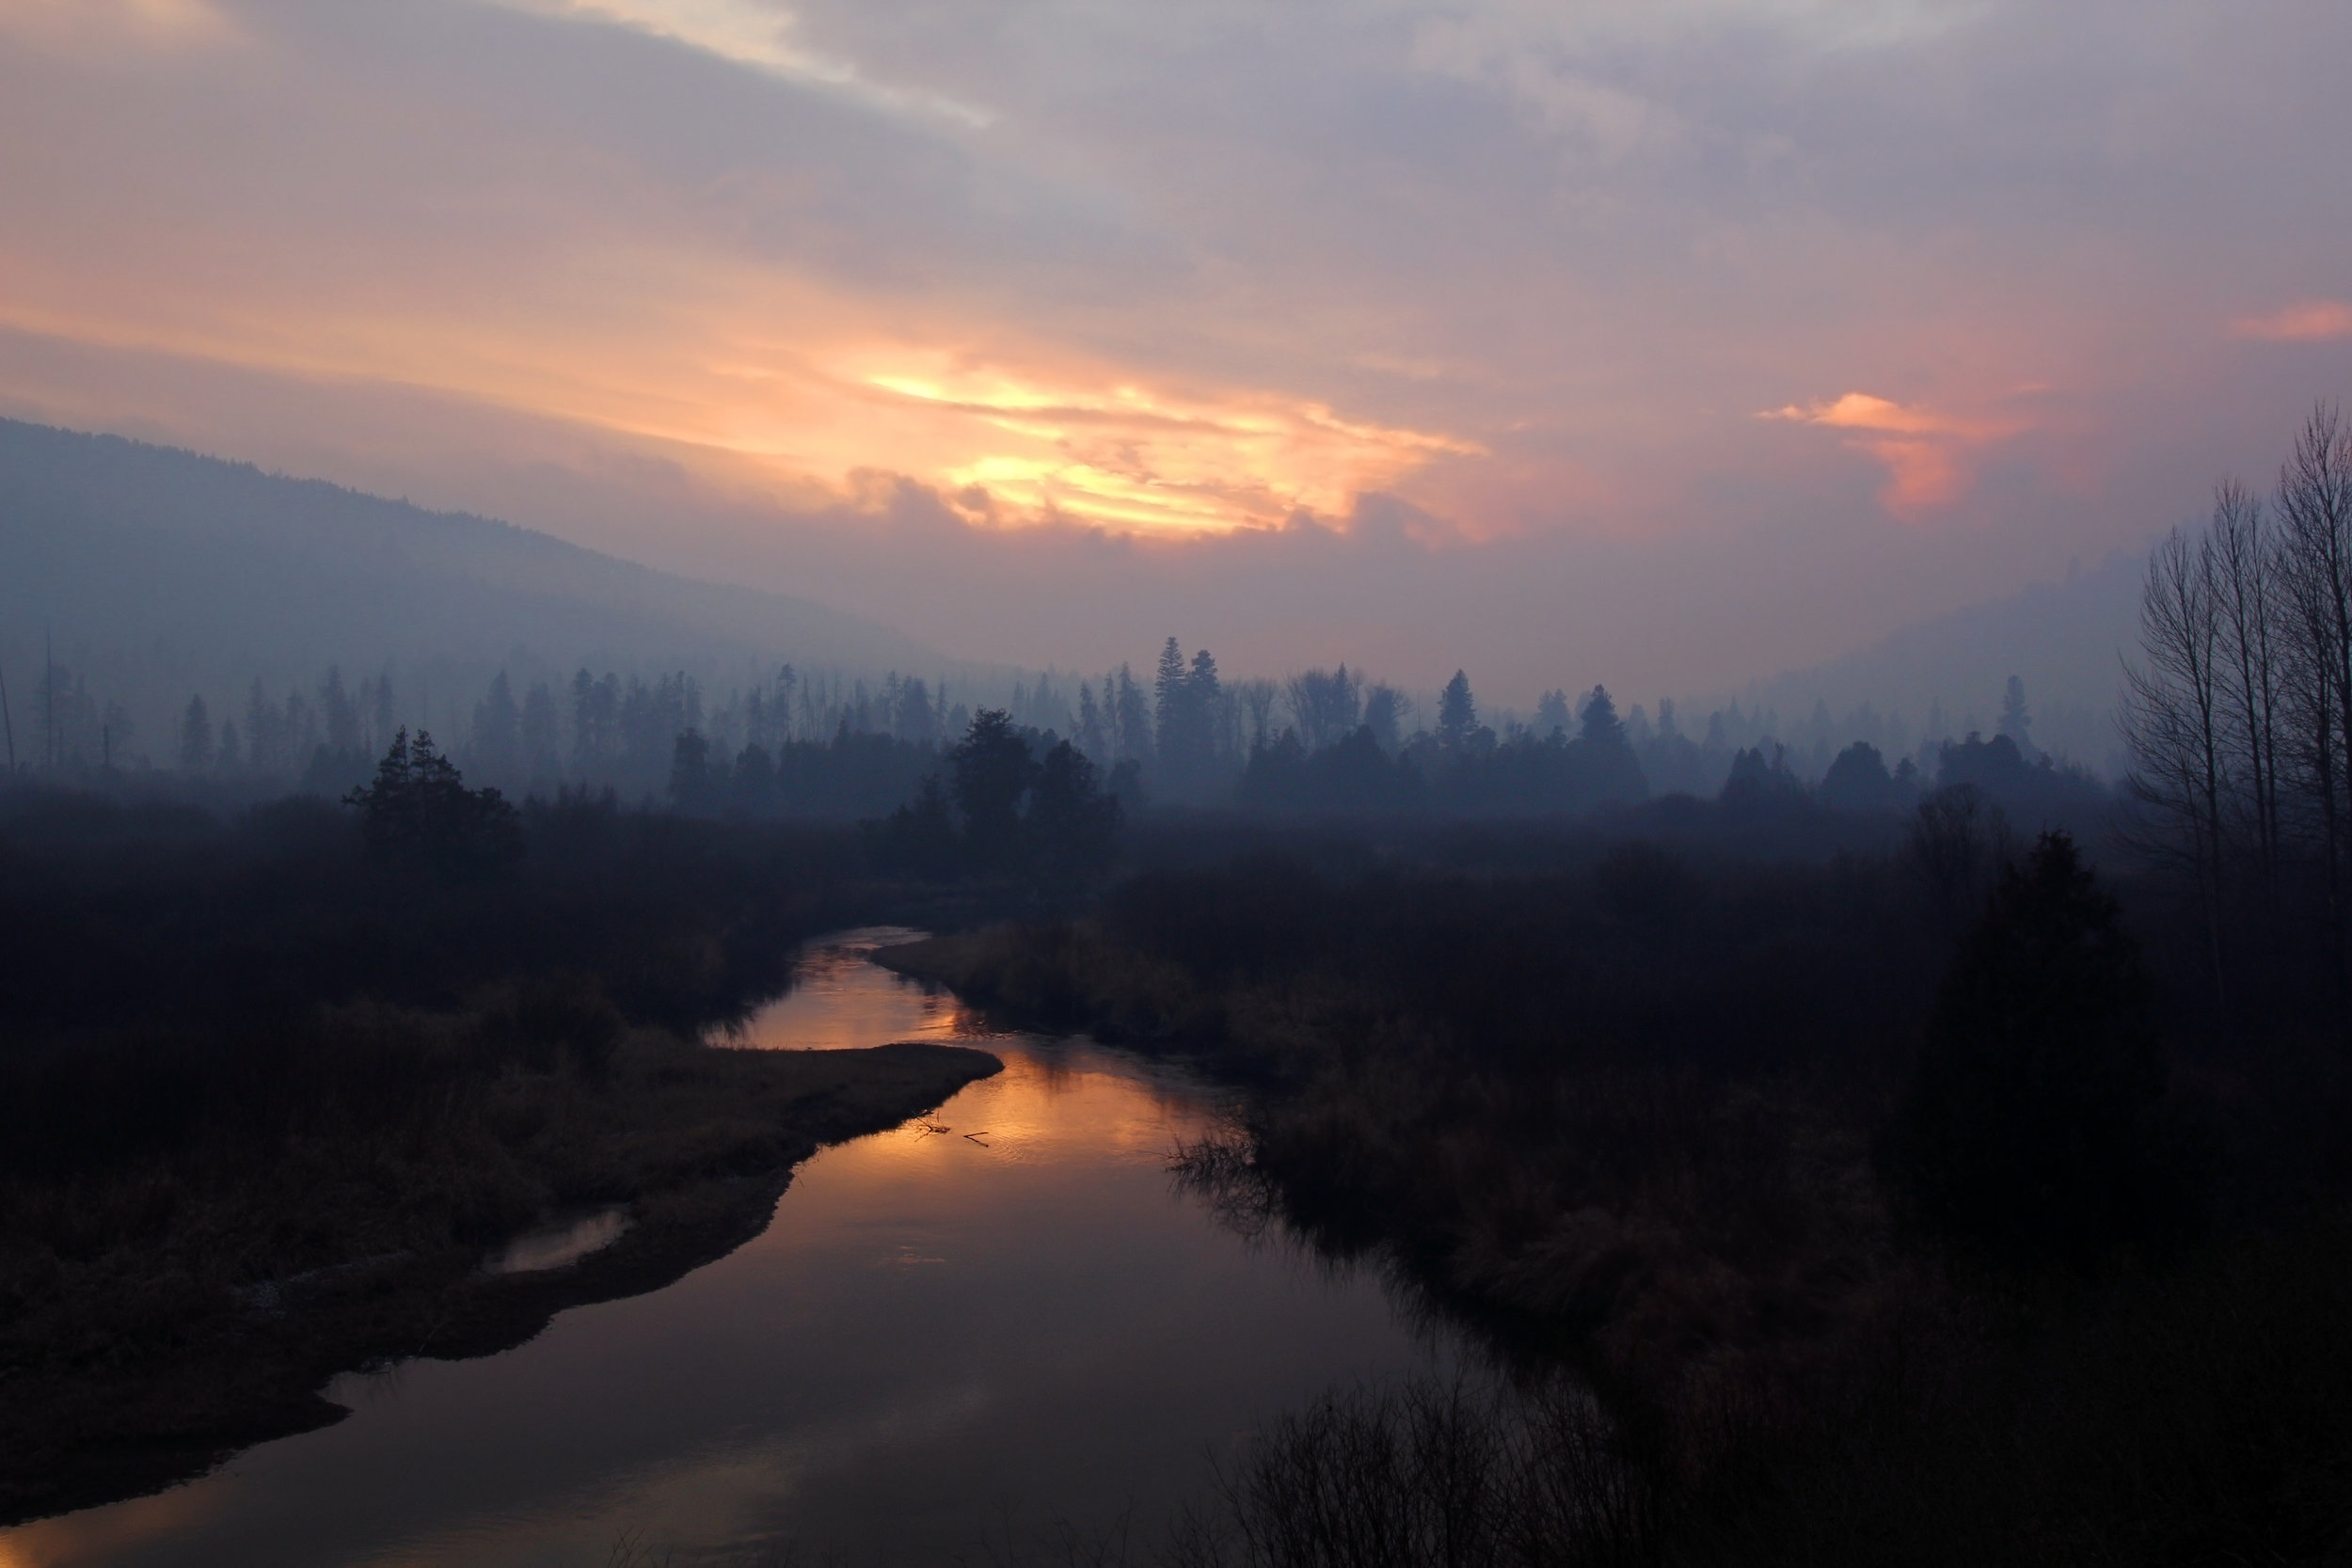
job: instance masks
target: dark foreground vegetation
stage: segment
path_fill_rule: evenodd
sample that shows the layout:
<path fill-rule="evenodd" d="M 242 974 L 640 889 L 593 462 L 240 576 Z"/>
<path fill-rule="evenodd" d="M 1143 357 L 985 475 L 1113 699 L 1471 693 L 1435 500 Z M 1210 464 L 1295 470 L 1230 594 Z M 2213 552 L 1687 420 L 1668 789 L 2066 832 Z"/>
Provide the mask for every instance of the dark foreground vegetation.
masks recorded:
<path fill-rule="evenodd" d="M 985 1053 L 925 1045 L 806 1055 L 712 1050 L 700 1035 L 784 987 L 800 939 L 865 912 L 876 892 L 856 880 L 856 835 L 696 822 L 575 798 L 516 810 L 404 737 L 351 807 L 294 799 L 234 817 L 20 791 L 0 802 L 0 1523 L 104 1500 L 183 1478 L 237 1447 L 337 1418 L 317 1391 L 334 1372 L 407 1356 L 481 1354 L 528 1338 L 562 1306 L 650 1290 L 730 1248 L 763 1226 L 791 1166 L 823 1143 L 895 1125 L 997 1067 Z M 552 1210 L 625 1204 L 631 1226 L 612 1246 L 544 1274 L 485 1275 L 485 1257 Z"/>
<path fill-rule="evenodd" d="M 1251 1085 L 1227 1133 L 1181 1153 L 1179 1177 L 1247 1230 L 1280 1229 L 1325 1254 L 1380 1266 L 1421 1308 L 1473 1326 L 1499 1381 L 1336 1395 L 1266 1431 L 1181 1544 L 1181 1561 L 1271 1568 L 1384 1563 L 2322 1563 L 2352 1549 L 2352 943 L 2343 894 L 2352 851 L 2352 434 L 2325 407 L 2300 432 L 2270 503 L 2224 484 L 2209 529 L 2172 537 L 2152 560 L 2125 709 L 2136 773 L 2106 800 L 2001 737 L 1941 750 L 1939 778 L 1885 775 L 1859 747 L 1806 789 L 1759 750 L 1741 753 L 1716 800 L 1667 798 L 1587 819 L 1271 842 L 1244 823 L 1169 835 L 1085 919 L 1002 926 L 882 955 L 1006 1013 L 1192 1056 Z"/>
<path fill-rule="evenodd" d="M 2214 1007 L 2199 969 L 2200 912 L 2159 879 L 2098 877 L 2065 833 L 2027 841 L 1963 796 L 1932 798 L 1892 843 L 1804 859 L 1530 828 L 1506 858 L 1484 835 L 1369 854 L 1218 856 L 1210 843 L 1120 883 L 1089 919 L 996 927 L 882 956 L 1007 1014 L 1196 1058 L 1253 1086 L 1229 1135 L 1184 1153 L 1182 1176 L 1246 1228 L 1282 1227 L 1327 1254 L 1384 1267 L 1424 1309 L 1473 1324 L 1507 1375 L 1502 1395 L 1432 1388 L 1335 1398 L 1269 1431 L 1184 1551 L 1199 1563 L 2320 1561 L 2352 1526 L 2352 1189 L 2339 1130 L 2351 1103 L 2340 1020 L 2318 985 L 2257 1037 Z"/>
<path fill-rule="evenodd" d="M 1020 915 L 881 955 L 1010 1020 L 1187 1056 L 1243 1087 L 1230 1127 L 1178 1157 L 1178 1177 L 1236 1225 L 1383 1270 L 1415 1308 L 1469 1327 L 1489 1364 L 1458 1386 L 1340 1392 L 1264 1431 L 1171 1547 L 1185 1565 L 2325 1563 L 2352 1544 L 2352 436 L 2324 409 L 2300 436 L 2270 512 L 2225 486 L 2213 526 L 2156 553 L 2127 707 L 2136 773 L 2119 794 L 2027 750 L 2022 685 L 1996 736 L 1934 746 L 1930 768 L 1859 742 L 1801 780 L 1777 744 L 1736 751 L 1713 797 L 1657 795 L 1606 693 L 1498 736 L 1457 675 L 1429 733 L 1401 735 L 1396 693 L 1303 680 L 1290 705 L 1307 736 L 1254 723 L 1246 765 L 1213 659 L 1164 652 L 1149 774 L 1082 689 L 1077 745 L 984 709 L 894 811 L 839 833 L 774 825 L 773 755 L 674 740 L 670 816 L 566 797 L 517 812 L 404 736 L 348 806 L 293 800 L 235 820 L 27 796 L 8 803 L 0 889 L 15 941 L 0 957 L 0 1504 L 17 1515 L 182 1472 L 229 1444 L 320 1418 L 318 1378 L 366 1358 L 507 1343 L 565 1298 L 658 1282 L 755 1225 L 784 1168 L 819 1139 L 898 1119 L 989 1067 L 979 1055 L 900 1048 L 809 1063 L 710 1053 L 692 1035 L 778 987 L 795 939 L 877 911 L 877 877 Z M 628 1201 L 638 1228 L 560 1282 L 486 1283 L 473 1274 L 485 1247 L 554 1205 Z M 1120 674 L 1117 731 L 1142 735 L 1142 691 Z M 1147 780 L 1181 809 L 1139 817 Z"/>

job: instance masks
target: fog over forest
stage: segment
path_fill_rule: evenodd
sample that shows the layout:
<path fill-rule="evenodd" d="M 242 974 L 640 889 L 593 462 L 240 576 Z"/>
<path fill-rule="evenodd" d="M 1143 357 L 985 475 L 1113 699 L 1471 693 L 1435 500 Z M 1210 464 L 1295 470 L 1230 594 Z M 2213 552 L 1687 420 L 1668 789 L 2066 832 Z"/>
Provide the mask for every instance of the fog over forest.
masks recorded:
<path fill-rule="evenodd" d="M 0 541 L 18 566 L 0 580 L 0 675 L 9 680 L 18 765 L 76 775 L 178 770 L 246 790 L 300 785 L 334 794 L 358 782 L 398 728 L 428 730 L 467 768 L 516 795 L 578 783 L 658 798 L 669 788 L 678 736 L 691 731 L 725 772 L 745 752 L 859 738 L 866 757 L 845 778 L 776 808 L 866 816 L 903 805 L 929 762 L 984 706 L 1075 743 L 1106 775 L 1122 763 L 1162 800 L 1205 803 L 1289 800 L 1283 744 L 1311 757 L 1364 727 L 1386 758 L 1434 748 L 1534 747 L 1577 737 L 1608 671 L 1568 672 L 1541 692 L 1486 692 L 1467 670 L 1468 721 L 1439 687 L 1397 686 L 1362 668 L 1237 672 L 1179 638 L 1173 686 L 1160 637 L 1139 639 L 1132 662 L 1107 671 L 1021 671 L 971 663 L 874 621 L 805 600 L 678 578 L 491 520 L 443 513 L 123 439 L 0 421 Z M 1762 674 L 1736 693 L 1676 697 L 1611 690 L 1608 713 L 1638 764 L 1616 783 L 1512 786 L 1483 809 L 1552 811 L 1675 791 L 1711 797 L 1750 748 L 1798 781 L 1817 784 L 1857 741 L 1931 786 L 1947 744 L 2008 734 L 2024 761 L 2112 771 L 2111 663 L 2127 637 L 2137 562 L 2121 558 L 2066 582 L 1949 615 L 1813 671 Z"/>
<path fill-rule="evenodd" d="M 0 1568 L 2167 1568 L 2352 1566 L 2352 5 L 2293 0 L 0 0 Z"/>

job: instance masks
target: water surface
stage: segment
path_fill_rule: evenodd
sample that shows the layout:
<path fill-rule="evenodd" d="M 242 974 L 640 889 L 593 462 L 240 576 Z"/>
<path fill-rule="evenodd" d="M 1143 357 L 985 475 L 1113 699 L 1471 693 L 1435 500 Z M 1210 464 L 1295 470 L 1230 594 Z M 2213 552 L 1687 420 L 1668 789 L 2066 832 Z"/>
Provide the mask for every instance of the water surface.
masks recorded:
<path fill-rule="evenodd" d="M 1245 1243 L 1173 1188 L 1164 1166 L 1172 1145 L 1209 1125 L 1216 1096 L 1185 1073 L 1081 1041 L 993 1034 L 975 1040 L 1007 1067 L 903 1127 L 822 1151 L 799 1170 L 762 1236 L 657 1293 L 564 1312 L 535 1340 L 500 1355 L 339 1379 L 328 1393 L 355 1413 L 335 1427 L 252 1449 L 211 1476 L 154 1497 L 0 1532 L 0 1568 L 156 1565 L 605 1565 L 625 1535 L 659 1562 L 999 1562 L 1049 1547 L 1058 1522 L 1099 1535 L 1130 1519 L 1145 1561 L 1164 1515 L 1209 1481 L 1209 1455 L 1229 1450 L 1252 1425 L 1337 1383 L 1427 1369 L 1433 1354 L 1400 1325 L 1371 1278 L 1337 1276 L 1287 1248 Z M 746 1048 L 835 1048 L 974 1035 L 954 1003 L 864 961 L 874 943 L 914 932 L 846 932 L 806 955 L 803 984 L 734 1037 Z"/>

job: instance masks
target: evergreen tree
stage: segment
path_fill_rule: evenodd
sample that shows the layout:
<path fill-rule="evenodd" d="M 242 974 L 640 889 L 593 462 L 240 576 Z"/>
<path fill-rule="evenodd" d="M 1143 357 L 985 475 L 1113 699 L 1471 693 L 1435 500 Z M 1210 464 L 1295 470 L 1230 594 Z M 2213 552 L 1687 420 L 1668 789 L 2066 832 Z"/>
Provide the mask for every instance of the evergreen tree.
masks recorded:
<path fill-rule="evenodd" d="M 494 676 L 486 694 L 474 709 L 471 752 L 474 765 L 497 777 L 508 778 L 516 771 L 520 747 L 520 712 L 513 698 L 507 673 L 502 669 Z"/>
<path fill-rule="evenodd" d="M 1158 659 L 1153 690 L 1156 748 L 1164 763 L 1173 764 L 1187 752 L 1188 670 L 1176 637 L 1168 637 Z"/>
<path fill-rule="evenodd" d="M 1116 674 L 1116 693 L 1111 705 L 1117 754 L 1120 761 L 1131 761 L 1140 765 L 1149 760 L 1152 751 L 1152 717 L 1139 684 L 1134 679 L 1130 668 L 1122 662 Z M 1111 683 L 1106 678 L 1106 691 Z"/>
<path fill-rule="evenodd" d="M 1476 705 L 1466 673 L 1458 668 L 1440 694 L 1437 735 L 1441 748 L 1450 752 L 1459 752 L 1465 749 L 1478 726 Z"/>
<path fill-rule="evenodd" d="M 2067 833 L 2044 832 L 2023 865 L 2007 870 L 1976 925 L 1963 938 L 1940 988 L 1916 1075 L 1882 1146 L 1881 1164 L 1900 1210 L 1916 1227 L 1978 1257 L 2002 1262 L 2090 1261 L 2120 1243 L 2154 1240 L 2186 1214 L 2186 1163 L 2156 1116 L 2165 1083 L 2147 979 L 2114 900 L 2099 889 Z"/>
<path fill-rule="evenodd" d="M 1224 694 L 1216 662 L 1209 650 L 1202 648 L 1194 655 L 1185 682 L 1186 739 L 1196 771 L 1212 766 L 1219 750 L 1220 719 L 1224 711 Z"/>
<path fill-rule="evenodd" d="M 361 812 L 363 836 L 372 858 L 386 863 L 452 875 L 484 874 L 512 863 L 522 852 L 520 827 L 515 808 L 494 788 L 468 789 L 456 766 L 436 750 L 428 733 L 419 730 L 412 743 L 405 727 L 397 732 L 371 784 L 354 790 L 343 799 Z"/>
<path fill-rule="evenodd" d="M 532 780 L 553 775 L 561 770 L 560 720 L 555 696 L 546 682 L 533 683 L 522 705 L 519 731 L 525 768 Z"/>
<path fill-rule="evenodd" d="M 1035 776 L 1026 825 L 1039 869 L 1051 880 L 1075 882 L 1098 874 L 1107 865 L 1121 815 L 1118 800 L 1104 793 L 1093 764 L 1068 741 L 1060 741 L 1047 752 Z"/>
<path fill-rule="evenodd" d="M 709 759 L 709 745 L 707 739 L 692 729 L 680 732 L 675 738 L 668 789 L 674 804 L 681 811 L 695 812 L 707 809 L 712 802 L 714 792 Z"/>
<path fill-rule="evenodd" d="M 211 766 L 214 756 L 214 736 L 209 712 L 200 695 L 192 695 L 182 721 L 179 753 L 179 763 L 182 769 L 190 773 L 200 773 Z"/>
<path fill-rule="evenodd" d="M 1000 861 L 1014 852 L 1023 803 L 1038 772 L 1026 742 L 1013 726 L 1008 710 L 984 708 L 975 715 L 963 739 L 950 752 L 950 794 L 964 818 L 966 836 L 976 857 L 984 862 Z"/>
<path fill-rule="evenodd" d="M 1823 803 L 1844 810 L 1865 812 L 1888 810 L 1899 802 L 1897 787 L 1877 747 L 1857 740 L 1836 756 L 1817 791 Z"/>
<path fill-rule="evenodd" d="M 1093 758 L 1104 760 L 1109 753 L 1102 713 L 1096 702 L 1090 683 L 1082 681 L 1080 687 L 1077 739 L 1081 750 Z"/>
<path fill-rule="evenodd" d="M 1570 800 L 1582 808 L 1606 803 L 1635 803 L 1647 798 L 1648 788 L 1639 760 L 1606 688 L 1597 685 L 1583 701 L 1579 717 L 1580 735 L 1571 751 L 1573 764 Z"/>
<path fill-rule="evenodd" d="M 2025 756 L 2031 757 L 2036 753 L 2030 736 L 2031 719 L 2027 706 L 2024 683 L 2019 675 L 2011 675 L 2007 679 L 1995 735 L 2008 737 Z"/>
<path fill-rule="evenodd" d="M 359 718 L 358 709 L 346 690 L 339 667 L 331 665 L 321 687 L 319 703 L 325 732 L 324 741 L 330 751 L 340 755 L 347 755 L 360 751 Z"/>
<path fill-rule="evenodd" d="M 1362 724 L 1383 752 L 1393 756 L 1401 747 L 1404 702 L 1401 693 L 1386 684 L 1375 684 L 1366 693 L 1362 712 Z"/>
<path fill-rule="evenodd" d="M 1613 749 L 1629 747 L 1624 725 L 1616 712 L 1613 699 L 1603 686 L 1597 685 L 1585 698 L 1579 716 L 1580 739 L 1594 747 Z"/>

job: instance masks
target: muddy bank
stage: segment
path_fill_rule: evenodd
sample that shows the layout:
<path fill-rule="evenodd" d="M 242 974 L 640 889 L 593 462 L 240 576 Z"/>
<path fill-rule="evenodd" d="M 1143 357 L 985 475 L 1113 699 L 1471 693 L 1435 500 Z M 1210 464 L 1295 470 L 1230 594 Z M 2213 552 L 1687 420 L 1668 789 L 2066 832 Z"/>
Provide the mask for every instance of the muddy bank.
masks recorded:
<path fill-rule="evenodd" d="M 760 1232 L 796 1165 L 822 1146 L 897 1125 L 1001 1067 L 985 1052 L 920 1043 L 813 1053 L 714 1050 L 659 1031 L 634 1030 L 597 1071 L 513 1072 L 430 1121 L 358 1133 L 325 1121 L 262 1162 L 217 1161 L 197 1173 L 147 1170 L 80 1187 L 12 1194 L 0 1290 L 0 1525 L 151 1492 L 202 1471 L 243 1447 L 329 1424 L 345 1413 L 317 1392 L 336 1374 L 424 1355 L 449 1359 L 495 1353 L 532 1338 L 563 1308 L 656 1291 Z M 498 1243 L 550 1207 L 581 1202 L 625 1205 L 630 1225 L 612 1243 L 558 1268 L 493 1275 L 483 1265 Z"/>

